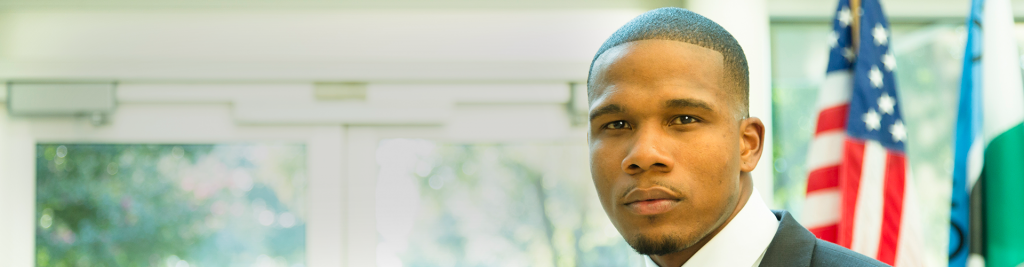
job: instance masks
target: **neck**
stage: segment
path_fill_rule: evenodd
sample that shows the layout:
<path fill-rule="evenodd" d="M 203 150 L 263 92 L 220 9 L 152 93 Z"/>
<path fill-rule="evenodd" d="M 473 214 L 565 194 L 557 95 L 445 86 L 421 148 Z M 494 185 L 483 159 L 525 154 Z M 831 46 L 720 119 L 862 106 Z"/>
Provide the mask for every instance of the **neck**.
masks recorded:
<path fill-rule="evenodd" d="M 753 190 L 751 174 L 743 171 L 740 175 L 740 191 L 732 210 L 728 217 L 723 221 L 712 231 L 702 238 L 695 244 L 683 250 L 663 255 L 650 255 L 651 259 L 661 267 L 666 267 L 681 266 L 723 229 L 738 214 L 750 197 Z"/>

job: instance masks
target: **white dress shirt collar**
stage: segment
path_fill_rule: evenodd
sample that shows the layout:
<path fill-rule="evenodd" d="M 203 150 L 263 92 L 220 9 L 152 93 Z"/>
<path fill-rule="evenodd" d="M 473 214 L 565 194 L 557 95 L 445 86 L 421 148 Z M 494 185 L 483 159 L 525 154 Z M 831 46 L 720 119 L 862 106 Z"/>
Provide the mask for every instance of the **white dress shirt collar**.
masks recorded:
<path fill-rule="evenodd" d="M 767 248 L 775 236 L 779 223 L 777 219 L 762 199 L 758 192 L 755 188 L 750 197 L 738 214 L 715 236 L 698 251 L 685 263 L 680 267 L 713 266 L 758 266 L 762 259 Z M 647 267 L 659 267 L 649 256 L 644 256 Z"/>

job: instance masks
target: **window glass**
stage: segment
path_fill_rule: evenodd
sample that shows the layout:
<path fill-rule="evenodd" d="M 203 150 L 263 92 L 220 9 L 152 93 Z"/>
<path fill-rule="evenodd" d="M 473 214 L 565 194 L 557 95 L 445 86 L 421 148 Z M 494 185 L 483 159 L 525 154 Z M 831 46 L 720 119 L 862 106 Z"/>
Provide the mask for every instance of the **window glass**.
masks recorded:
<path fill-rule="evenodd" d="M 598 200 L 590 177 L 588 149 L 585 143 L 505 144 L 460 144 L 411 139 L 390 139 L 380 142 L 376 157 L 380 168 L 376 195 L 377 225 L 379 237 L 377 261 L 379 266 L 638 266 L 643 261 L 624 241 L 611 224 Z"/>
<path fill-rule="evenodd" d="M 306 177 L 306 154 L 304 145 L 163 145 L 141 144 L 38 144 L 36 148 L 36 266 L 279 266 L 296 267 L 305 265 Z"/>

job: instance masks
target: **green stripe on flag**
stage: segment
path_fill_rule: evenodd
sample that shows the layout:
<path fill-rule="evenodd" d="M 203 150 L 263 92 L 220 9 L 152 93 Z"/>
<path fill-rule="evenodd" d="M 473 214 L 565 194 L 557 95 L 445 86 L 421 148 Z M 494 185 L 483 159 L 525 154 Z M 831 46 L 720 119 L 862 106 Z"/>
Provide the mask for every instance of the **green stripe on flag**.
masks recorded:
<path fill-rule="evenodd" d="M 1024 124 L 1019 123 L 1015 126 L 994 138 L 985 149 L 985 160 L 983 168 L 986 236 L 986 265 L 991 267 L 1014 266 L 1024 263 Z"/>

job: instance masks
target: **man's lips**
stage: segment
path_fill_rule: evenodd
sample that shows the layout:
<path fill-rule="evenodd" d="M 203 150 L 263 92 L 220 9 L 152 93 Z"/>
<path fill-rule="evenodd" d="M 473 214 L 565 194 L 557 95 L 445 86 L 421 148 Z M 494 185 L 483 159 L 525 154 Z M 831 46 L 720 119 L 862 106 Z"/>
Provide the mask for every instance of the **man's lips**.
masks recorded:
<path fill-rule="evenodd" d="M 653 215 L 667 212 L 677 205 L 681 198 L 667 188 L 662 187 L 638 188 L 632 190 L 624 196 L 623 205 L 631 212 L 638 215 Z"/>
<path fill-rule="evenodd" d="M 673 208 L 679 202 L 678 200 L 660 199 L 655 199 L 653 200 L 639 201 L 626 204 L 627 210 L 638 215 L 654 215 L 663 213 L 667 212 Z"/>

